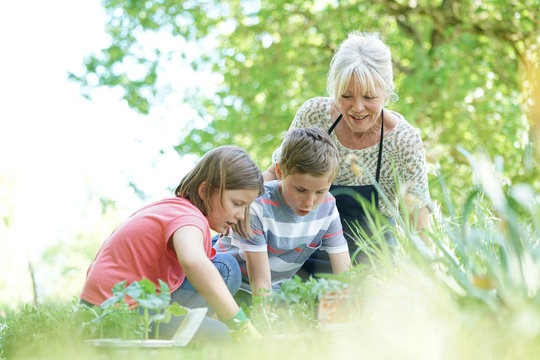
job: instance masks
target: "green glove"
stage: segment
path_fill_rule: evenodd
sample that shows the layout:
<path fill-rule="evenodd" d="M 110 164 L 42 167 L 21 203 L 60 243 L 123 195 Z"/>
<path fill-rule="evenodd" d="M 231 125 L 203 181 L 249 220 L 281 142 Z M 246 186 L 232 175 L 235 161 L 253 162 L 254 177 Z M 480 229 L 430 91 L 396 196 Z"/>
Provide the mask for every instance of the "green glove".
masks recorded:
<path fill-rule="evenodd" d="M 240 341 L 244 339 L 261 339 L 262 337 L 255 327 L 251 323 L 241 308 L 240 309 L 237 314 L 230 319 L 224 322 L 231 330 L 231 335 L 235 341 Z"/>
<path fill-rule="evenodd" d="M 238 330 L 244 326 L 249 320 L 243 311 L 241 307 L 238 312 L 231 318 L 223 322 L 232 330 Z"/>

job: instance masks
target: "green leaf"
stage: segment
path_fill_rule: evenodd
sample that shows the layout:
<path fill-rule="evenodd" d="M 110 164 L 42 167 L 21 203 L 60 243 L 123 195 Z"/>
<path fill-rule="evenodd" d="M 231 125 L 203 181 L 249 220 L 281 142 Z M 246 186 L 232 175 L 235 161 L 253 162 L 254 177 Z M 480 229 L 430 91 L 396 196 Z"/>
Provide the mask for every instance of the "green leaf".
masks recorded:
<path fill-rule="evenodd" d="M 156 288 L 154 283 L 148 279 L 144 278 L 139 282 L 139 284 L 140 286 L 142 291 L 147 295 L 152 295 L 156 294 Z"/>
<path fill-rule="evenodd" d="M 144 291 L 139 282 L 132 282 L 125 290 L 125 294 L 129 296 L 134 300 L 138 302 L 139 299 L 144 296 Z"/>
<path fill-rule="evenodd" d="M 188 309 L 175 302 L 172 302 L 167 308 L 166 310 L 175 316 L 182 316 L 187 314 L 188 313 Z"/>

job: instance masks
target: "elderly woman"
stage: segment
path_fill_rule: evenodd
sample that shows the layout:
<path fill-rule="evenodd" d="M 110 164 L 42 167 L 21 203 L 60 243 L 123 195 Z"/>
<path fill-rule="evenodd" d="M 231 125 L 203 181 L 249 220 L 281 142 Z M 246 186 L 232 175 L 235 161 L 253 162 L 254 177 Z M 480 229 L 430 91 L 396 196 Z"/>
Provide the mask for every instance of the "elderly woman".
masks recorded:
<path fill-rule="evenodd" d="M 395 98 L 391 57 L 390 50 L 381 40 L 377 33 L 352 32 L 338 48 L 331 62 L 327 82 L 327 91 L 330 97 L 318 97 L 307 100 L 299 109 L 290 128 L 309 127 L 313 126 L 327 129 L 338 148 L 341 162 L 338 175 L 330 190 L 335 195 L 344 231 L 348 239 L 351 255 L 357 249 L 350 225 L 356 221 L 369 233 L 365 221 L 363 207 L 355 198 L 345 194 L 352 190 L 374 204 L 382 214 L 392 220 L 398 205 L 400 196 L 398 192 L 404 193 L 413 205 L 410 211 L 412 225 L 419 230 L 428 226 L 429 214 L 433 209 L 428 186 L 424 147 L 420 136 L 401 114 L 385 109 L 385 105 Z M 276 178 L 274 165 L 263 174 L 266 181 Z M 383 201 L 373 182 L 378 183 L 390 203 Z M 273 155 L 274 164 L 281 154 L 279 148 Z M 324 255 L 320 251 L 313 261 Z M 314 272 L 327 272 L 323 267 Z"/>

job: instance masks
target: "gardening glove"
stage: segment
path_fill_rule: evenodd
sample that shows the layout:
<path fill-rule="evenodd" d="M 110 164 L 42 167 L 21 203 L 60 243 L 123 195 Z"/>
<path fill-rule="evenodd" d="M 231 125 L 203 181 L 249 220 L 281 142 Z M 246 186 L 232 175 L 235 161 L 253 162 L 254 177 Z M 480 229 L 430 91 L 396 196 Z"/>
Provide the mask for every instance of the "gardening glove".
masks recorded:
<path fill-rule="evenodd" d="M 246 339 L 261 339 L 262 337 L 257 330 L 249 320 L 241 308 L 240 308 L 236 315 L 235 315 L 230 319 L 224 322 L 231 331 L 231 335 L 235 341 L 240 341 Z"/>

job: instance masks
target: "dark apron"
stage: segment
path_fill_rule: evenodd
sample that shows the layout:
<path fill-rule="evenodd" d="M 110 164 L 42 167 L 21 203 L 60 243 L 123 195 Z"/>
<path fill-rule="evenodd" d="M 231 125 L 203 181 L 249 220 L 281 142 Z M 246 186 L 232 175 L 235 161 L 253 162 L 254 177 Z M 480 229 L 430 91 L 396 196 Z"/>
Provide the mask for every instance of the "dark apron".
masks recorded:
<path fill-rule="evenodd" d="M 344 234 L 348 244 L 351 257 L 357 248 L 355 240 L 359 236 L 358 228 L 363 229 L 369 237 L 370 233 L 369 226 L 367 226 L 364 207 L 366 204 L 361 204 L 359 197 L 364 199 L 378 210 L 379 206 L 379 198 L 377 188 L 373 185 L 350 186 L 346 185 L 332 185 L 330 191 L 336 199 L 336 206 L 339 212 Z M 384 125 L 384 112 L 381 110 L 381 128 L 378 157 L 375 179 L 378 184 L 379 182 L 382 158 Z M 330 135 L 335 127 L 342 118 L 341 113 L 328 131 Z"/>
<path fill-rule="evenodd" d="M 330 191 L 336 199 L 336 206 L 339 212 L 345 238 L 348 244 L 349 250 L 351 257 L 357 251 L 358 247 L 355 240 L 359 237 L 358 228 L 361 228 L 369 236 L 372 234 L 366 220 L 364 206 L 373 206 L 378 210 L 379 200 L 378 191 L 374 185 L 351 186 L 345 185 L 332 185 Z M 332 270 L 328 255 L 325 251 L 317 250 L 306 262 L 302 268 L 305 272 L 304 275 L 313 275 L 316 273 L 332 273 Z M 381 110 L 381 130 L 377 166 L 375 177 L 377 184 L 379 181 L 382 158 L 384 124 L 384 112 Z M 342 114 L 340 114 L 328 131 L 330 135 L 336 126 L 342 118 Z M 367 200 L 367 204 L 362 204 L 359 200 L 359 196 Z M 356 261 L 359 262 L 363 254 L 357 254 Z"/>

